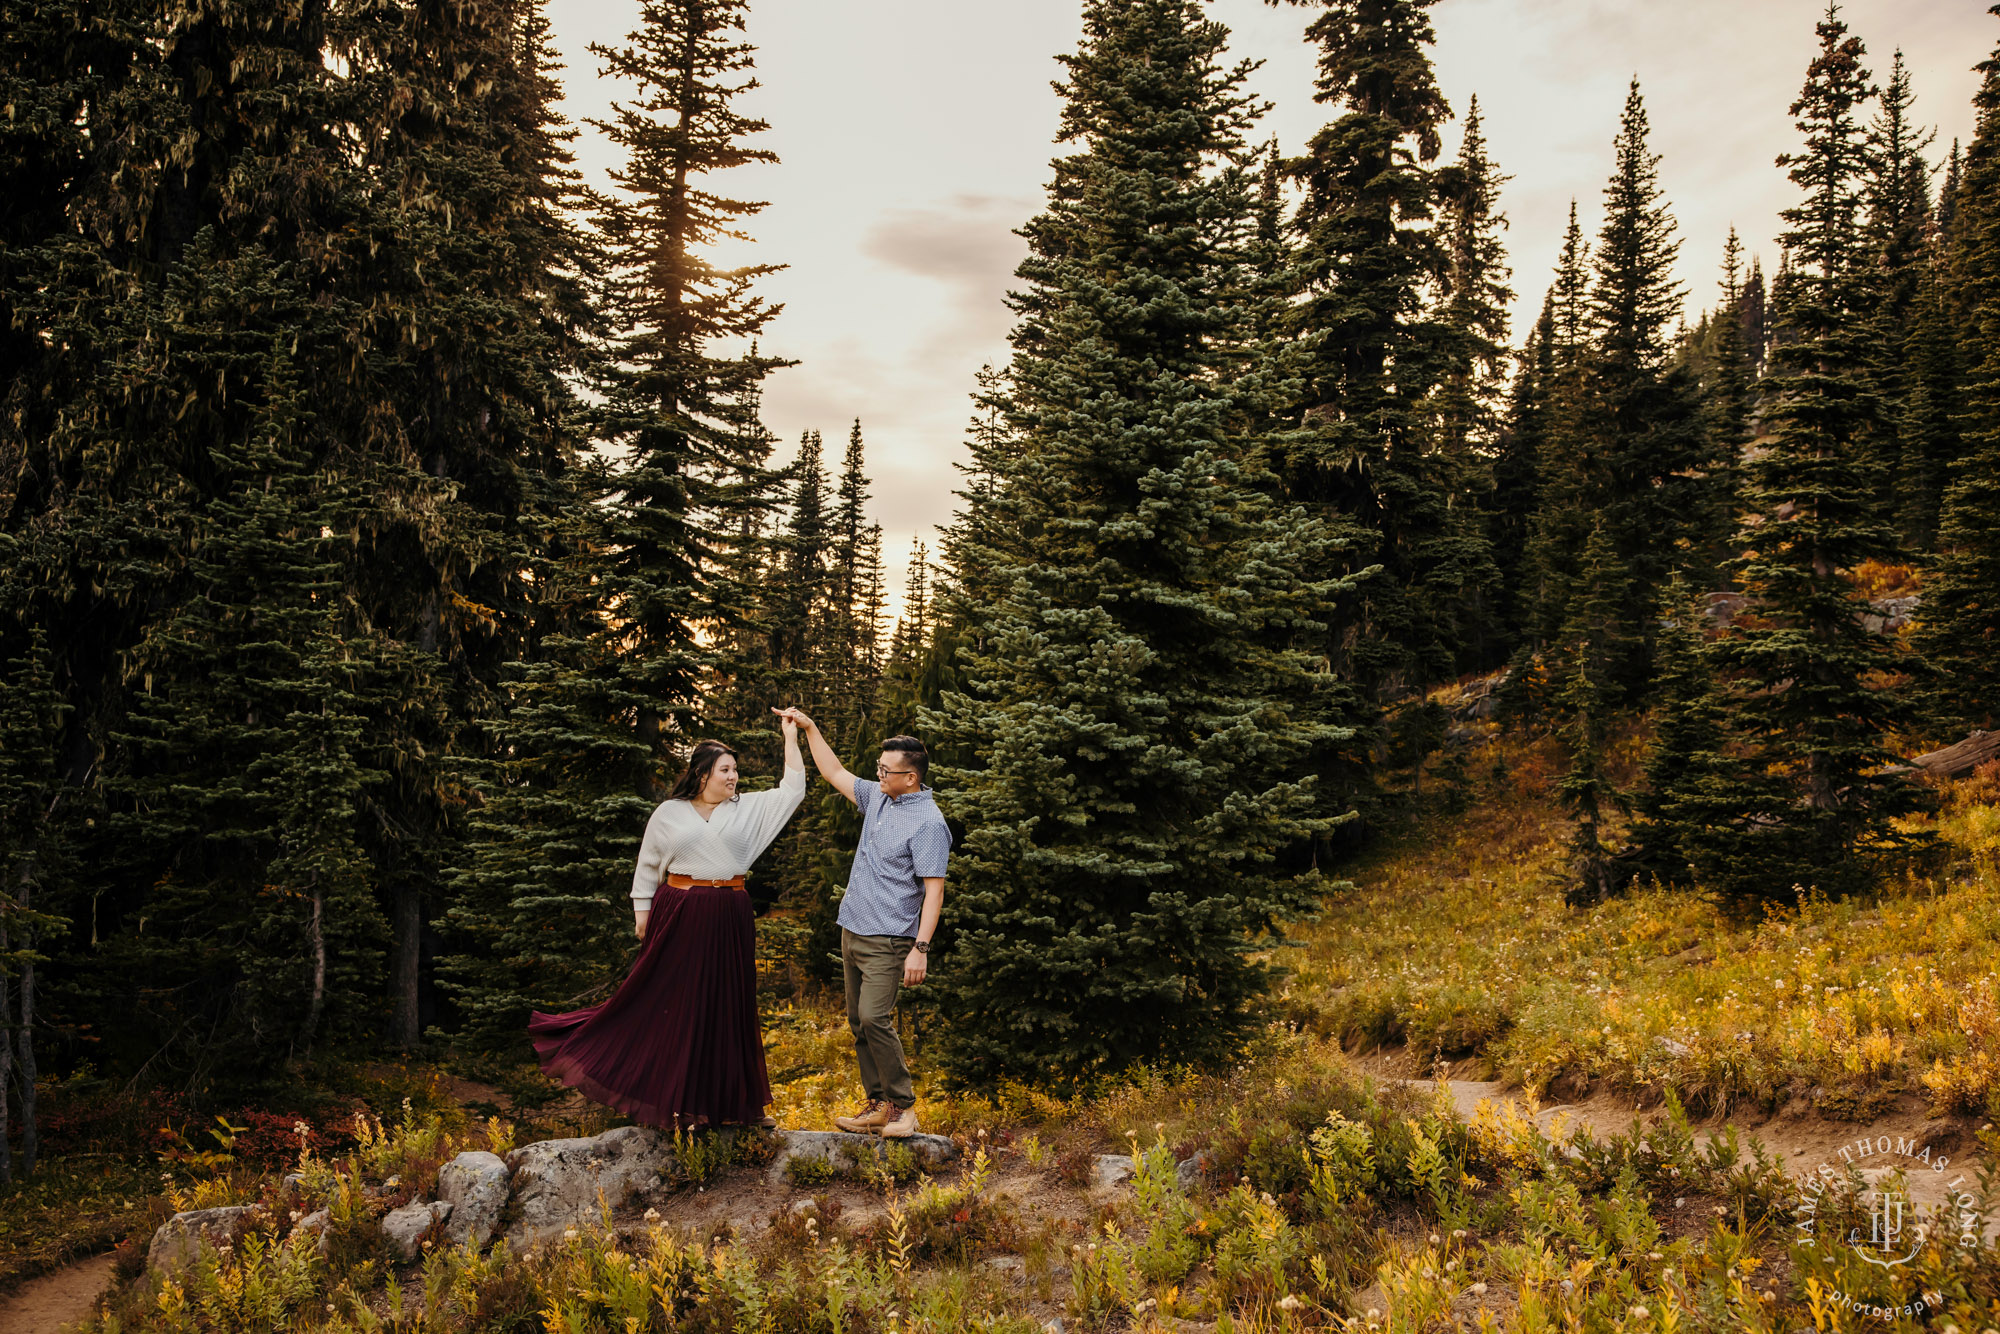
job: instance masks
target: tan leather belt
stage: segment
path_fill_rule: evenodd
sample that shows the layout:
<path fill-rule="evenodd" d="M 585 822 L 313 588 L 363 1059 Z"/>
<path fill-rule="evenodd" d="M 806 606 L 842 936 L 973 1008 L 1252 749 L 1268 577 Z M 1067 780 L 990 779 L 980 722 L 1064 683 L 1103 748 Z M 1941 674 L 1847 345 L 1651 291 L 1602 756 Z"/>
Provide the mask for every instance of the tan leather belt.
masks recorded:
<path fill-rule="evenodd" d="M 726 879 L 699 878 L 676 874 L 669 874 L 665 882 L 668 886 L 679 889 L 698 887 L 719 887 L 746 890 L 746 876 L 740 875 Z"/>

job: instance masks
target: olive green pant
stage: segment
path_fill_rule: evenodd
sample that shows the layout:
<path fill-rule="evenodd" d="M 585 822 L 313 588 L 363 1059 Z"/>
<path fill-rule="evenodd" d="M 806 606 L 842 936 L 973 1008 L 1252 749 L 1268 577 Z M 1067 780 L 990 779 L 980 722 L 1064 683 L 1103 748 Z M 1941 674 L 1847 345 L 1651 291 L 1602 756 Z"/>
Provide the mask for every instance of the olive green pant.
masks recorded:
<path fill-rule="evenodd" d="M 911 1078 L 896 1026 L 896 1006 L 904 964 L 914 940 L 910 937 L 857 935 L 842 927 L 841 938 L 847 1017 L 856 1045 L 858 1065 L 866 1097 L 907 1109 L 915 1103 Z"/>

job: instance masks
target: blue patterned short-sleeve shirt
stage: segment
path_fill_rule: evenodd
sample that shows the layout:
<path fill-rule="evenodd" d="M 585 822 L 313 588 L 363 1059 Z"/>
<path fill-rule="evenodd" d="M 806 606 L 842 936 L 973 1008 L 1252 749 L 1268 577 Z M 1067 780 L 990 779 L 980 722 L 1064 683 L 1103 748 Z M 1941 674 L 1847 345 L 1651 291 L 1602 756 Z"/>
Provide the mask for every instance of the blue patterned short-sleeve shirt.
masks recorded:
<path fill-rule="evenodd" d="M 863 814 L 862 834 L 838 917 L 839 924 L 857 935 L 916 936 L 923 899 L 923 879 L 946 876 L 951 840 L 949 829 L 928 788 L 900 797 L 884 797 L 877 782 L 856 778 L 853 798 Z"/>

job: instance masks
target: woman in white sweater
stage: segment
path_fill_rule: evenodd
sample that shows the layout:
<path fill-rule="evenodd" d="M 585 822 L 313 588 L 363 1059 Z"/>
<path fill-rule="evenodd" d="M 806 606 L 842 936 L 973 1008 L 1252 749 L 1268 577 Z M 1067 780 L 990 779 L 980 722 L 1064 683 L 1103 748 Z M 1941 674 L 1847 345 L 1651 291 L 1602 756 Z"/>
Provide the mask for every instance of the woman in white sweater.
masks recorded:
<path fill-rule="evenodd" d="M 630 974 L 611 998 L 594 1007 L 559 1015 L 533 1014 L 528 1028 L 543 1069 L 598 1102 L 617 1108 L 641 1122 L 667 1128 L 770 1122 L 763 1109 L 771 1102 L 756 1005 L 753 920 L 744 874 L 785 825 L 804 798 L 805 774 L 795 724 L 783 721 L 785 773 L 778 788 L 740 795 L 736 753 L 716 740 L 697 743 L 684 773 L 647 823 L 630 893 L 642 948 Z"/>

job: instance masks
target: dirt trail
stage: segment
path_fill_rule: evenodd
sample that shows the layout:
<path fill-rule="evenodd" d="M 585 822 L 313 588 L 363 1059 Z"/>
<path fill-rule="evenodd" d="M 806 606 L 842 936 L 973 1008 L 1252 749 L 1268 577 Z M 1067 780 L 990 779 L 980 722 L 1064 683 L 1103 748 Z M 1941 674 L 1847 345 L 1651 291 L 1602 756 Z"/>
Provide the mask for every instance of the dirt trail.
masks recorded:
<path fill-rule="evenodd" d="M 1734 1123 L 1745 1153 L 1754 1139 L 1795 1178 L 1803 1180 L 1826 1164 L 1843 1175 L 1850 1160 L 1872 1184 L 1899 1167 L 1905 1172 L 1908 1202 L 1920 1214 L 1929 1215 L 1956 1192 L 1978 1193 L 1982 1163 L 1969 1128 L 1960 1122 L 1929 1119 L 1915 1106 L 1864 1124 L 1836 1123 L 1813 1118 L 1775 1118 L 1756 1124 Z M 1445 1079 L 1459 1116 L 1472 1121 L 1481 1102 L 1533 1116 L 1537 1126 L 1560 1140 L 1581 1126 L 1597 1138 L 1630 1132 L 1635 1119 L 1650 1127 L 1663 1119 L 1662 1109 L 1640 1110 L 1614 1095 L 1602 1094 L 1571 1104 L 1532 1104 L 1521 1091 L 1497 1081 Z M 1895 1151 L 1899 1144 L 1912 1145 L 1912 1154 L 1928 1148 L 1931 1160 L 1950 1159 L 1943 1173 Z M 1724 1123 L 1696 1124 L 1696 1139 L 1703 1144 L 1722 1136 Z M 2000 1208 L 1984 1218 L 1986 1236 L 2000 1235 Z M 1435 1087 L 1433 1079 L 1406 1079 L 1397 1081 L 1423 1089 Z M 1865 1140 L 1871 1149 L 1865 1156 L 1854 1147 Z"/>
<path fill-rule="evenodd" d="M 7 1334 L 52 1334 L 91 1317 L 94 1300 L 109 1287 L 112 1275 L 113 1256 L 106 1254 L 83 1260 L 23 1284 L 18 1290 L 0 1299 L 0 1329 Z"/>

